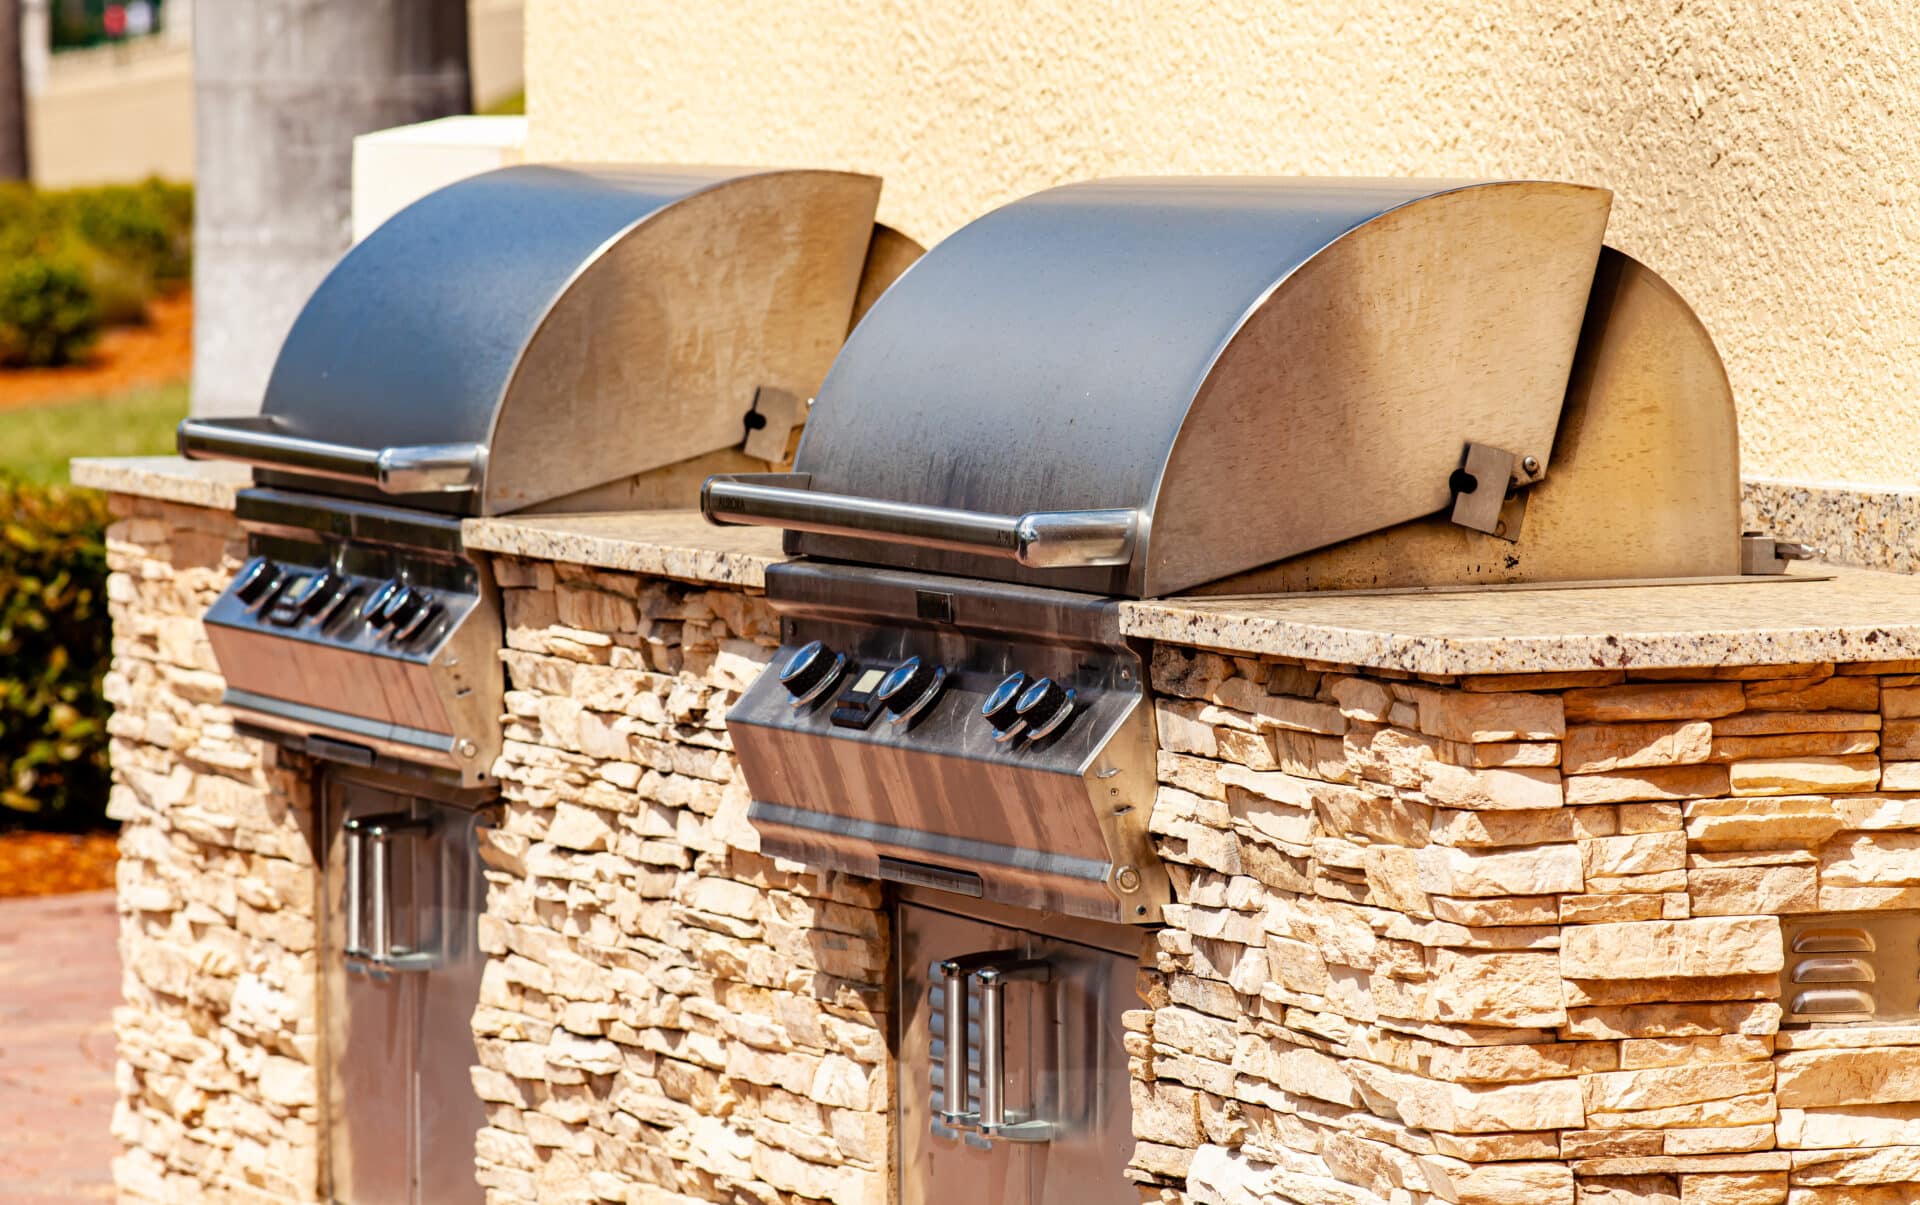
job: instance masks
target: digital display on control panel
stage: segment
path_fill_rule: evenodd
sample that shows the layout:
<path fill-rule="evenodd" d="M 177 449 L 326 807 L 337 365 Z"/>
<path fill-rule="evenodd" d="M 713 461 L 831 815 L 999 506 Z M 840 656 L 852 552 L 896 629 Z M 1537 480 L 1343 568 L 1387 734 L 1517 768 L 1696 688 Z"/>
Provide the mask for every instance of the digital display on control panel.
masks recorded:
<path fill-rule="evenodd" d="M 881 708 L 874 692 L 886 676 L 885 669 L 870 668 L 863 671 L 842 688 L 830 717 L 835 726 L 860 729 L 869 728 Z"/>

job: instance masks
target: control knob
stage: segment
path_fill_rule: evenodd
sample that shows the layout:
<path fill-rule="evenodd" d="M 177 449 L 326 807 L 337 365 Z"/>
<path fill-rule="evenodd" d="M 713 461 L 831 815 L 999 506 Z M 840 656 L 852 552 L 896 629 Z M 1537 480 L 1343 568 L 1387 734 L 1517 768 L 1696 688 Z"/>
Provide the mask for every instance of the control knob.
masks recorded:
<path fill-rule="evenodd" d="M 895 666 L 881 682 L 877 690 L 878 701 L 892 714 L 894 724 L 905 724 L 931 706 L 945 682 L 947 672 L 944 667 L 930 664 L 914 655 Z"/>
<path fill-rule="evenodd" d="M 293 601 L 294 608 L 302 615 L 313 615 L 319 612 L 339 591 L 343 583 L 341 576 L 330 570 L 324 570 L 311 580 L 305 589 Z"/>
<path fill-rule="evenodd" d="M 1026 723 L 1029 739 L 1037 741 L 1044 739 L 1059 730 L 1072 715 L 1075 696 L 1071 689 L 1062 687 L 1051 678 L 1041 678 L 1031 684 L 1020 696 L 1015 706 L 1016 714 Z"/>
<path fill-rule="evenodd" d="M 384 613 L 395 597 L 406 588 L 398 579 L 390 579 L 374 589 L 360 610 L 360 618 L 371 625 L 378 626 L 386 622 Z"/>
<path fill-rule="evenodd" d="M 235 583 L 234 592 L 241 602 L 251 607 L 270 597 L 281 576 L 281 568 L 265 556 L 257 559 L 244 569 Z"/>
<path fill-rule="evenodd" d="M 442 606 L 423 591 L 414 590 L 413 594 L 418 604 L 411 612 L 411 616 L 397 623 L 390 637 L 395 643 L 403 643 L 412 639 L 429 627 L 442 611 Z"/>
<path fill-rule="evenodd" d="M 1027 674 L 1019 671 L 1008 674 L 988 695 L 981 705 L 981 714 L 995 730 L 995 741 L 1006 741 L 1019 734 L 1024 729 L 1018 711 L 1018 703 L 1028 684 Z"/>
<path fill-rule="evenodd" d="M 843 654 L 835 653 L 818 640 L 814 640 L 796 650 L 784 663 L 779 673 L 779 682 L 789 692 L 791 703 L 797 707 L 812 702 L 827 692 L 846 669 L 847 657 Z"/>
<path fill-rule="evenodd" d="M 380 614 L 380 624 L 385 625 L 394 625 L 397 629 L 404 625 L 418 613 L 428 600 L 426 593 L 409 586 L 404 586 L 387 601 Z"/>

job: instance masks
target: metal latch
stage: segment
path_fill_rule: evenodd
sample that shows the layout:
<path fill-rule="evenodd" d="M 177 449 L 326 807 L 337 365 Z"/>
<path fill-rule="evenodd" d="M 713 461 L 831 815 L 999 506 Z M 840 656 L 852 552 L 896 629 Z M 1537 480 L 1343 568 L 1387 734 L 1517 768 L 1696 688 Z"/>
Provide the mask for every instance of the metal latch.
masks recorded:
<path fill-rule="evenodd" d="M 1014 950 L 992 950 L 944 960 L 937 965 L 944 980 L 945 1014 L 943 1020 L 945 1105 L 939 1119 L 948 1127 L 977 1129 L 984 1137 L 1014 1142 L 1045 1143 L 1054 1138 L 1054 1123 L 1032 1118 L 1011 1118 L 1005 1103 L 1005 1033 L 1004 1000 L 1006 983 L 1016 980 L 1044 983 L 1051 981 L 1051 966 L 1045 959 L 1024 957 Z M 981 990 L 980 1043 L 980 1108 L 970 1109 L 968 1044 L 969 978 L 978 982 Z"/>
<path fill-rule="evenodd" d="M 400 812 L 350 817 L 343 822 L 345 866 L 344 901 L 346 932 L 343 952 L 350 969 L 364 969 L 375 972 L 404 972 L 432 970 L 438 963 L 438 955 L 430 949 L 396 947 L 392 937 L 392 846 L 396 840 L 416 839 L 431 833 L 433 820 Z"/>
<path fill-rule="evenodd" d="M 810 402 L 785 390 L 768 386 L 761 386 L 756 389 L 752 405 L 745 418 L 746 433 L 741 450 L 749 457 L 777 464 L 787 459 L 789 441 L 793 430 L 805 422 Z"/>
<path fill-rule="evenodd" d="M 1785 573 L 1790 561 L 1817 559 L 1821 550 L 1804 543 L 1779 540 L 1762 532 L 1744 532 L 1741 541 L 1741 571 L 1743 575 L 1775 575 Z"/>
<path fill-rule="evenodd" d="M 1452 473 L 1448 482 L 1455 496 L 1449 520 L 1455 524 L 1512 542 L 1518 540 L 1525 512 L 1527 495 L 1520 487 L 1534 484 L 1542 478 L 1545 469 L 1535 456 L 1519 456 L 1507 450 L 1471 442 L 1466 445 L 1462 465 Z"/>

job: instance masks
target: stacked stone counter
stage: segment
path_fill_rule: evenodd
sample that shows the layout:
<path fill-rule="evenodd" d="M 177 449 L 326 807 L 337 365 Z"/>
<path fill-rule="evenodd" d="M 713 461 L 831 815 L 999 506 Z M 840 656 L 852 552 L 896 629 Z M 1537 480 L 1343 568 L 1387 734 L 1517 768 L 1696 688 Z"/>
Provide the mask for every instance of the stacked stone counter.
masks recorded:
<path fill-rule="evenodd" d="M 847 1205 L 883 1205 L 889 1199 L 888 932 L 879 885 L 761 858 L 722 719 L 778 645 L 778 621 L 757 592 L 502 557 L 493 562 L 506 607 L 508 686 L 505 748 L 496 770 L 509 805 L 504 823 L 490 835 L 488 900 L 480 941 L 491 956 L 474 1025 L 480 1058 L 473 1081 L 491 1116 L 480 1142 L 480 1177 L 493 1201 L 830 1201 Z"/>
<path fill-rule="evenodd" d="M 320 1200 L 316 935 L 309 768 L 277 748 L 236 735 L 200 617 L 245 559 L 245 539 L 232 514 L 234 491 L 246 478 L 227 467 L 99 461 L 75 467 L 77 482 L 114 490 L 107 542 L 114 659 L 106 681 L 114 781 L 109 813 L 121 822 L 118 886 L 124 1000 L 115 1015 L 120 1092 L 113 1133 L 128 1149 L 114 1166 L 121 1200 L 162 1202 L 308 1202 Z"/>
<path fill-rule="evenodd" d="M 1470 674 L 1425 673 L 1160 645 L 1153 655 L 1163 780 L 1153 822 L 1181 901 L 1154 942 L 1143 1007 L 1129 1018 L 1137 1138 L 1132 1174 L 1172 1200 L 1359 1205 L 1424 1200 L 1509 1205 L 1616 1203 L 1891 1205 L 1920 1197 L 1920 1025 L 1782 1025 L 1783 916 L 1920 908 L 1920 660 Z M 1210 606 L 1149 607 L 1138 628 L 1233 631 L 1247 644 L 1347 644 L 1416 664 L 1546 658 L 1526 641 L 1456 632 L 1412 648 L 1394 631 L 1273 629 L 1257 603 L 1224 621 Z M 1683 655 L 1686 644 L 1634 648 L 1603 631 L 1565 637 L 1575 656 Z M 1817 640 L 1896 645 L 1905 631 L 1834 627 Z M 1755 607 L 1808 605 L 1816 599 L 1759 594 Z M 1772 583 L 1727 588 L 1763 592 L 1823 588 Z"/>
<path fill-rule="evenodd" d="M 1852 571 L 1822 583 L 1124 604 L 1121 622 L 1149 648 L 1163 756 L 1153 826 L 1178 888 L 1166 927 L 1141 933 L 1141 1002 L 1126 1016 L 1137 1143 L 1128 1172 L 1144 1199 L 1263 1205 L 1761 1205 L 1883 1205 L 1920 1199 L 1920 1025 L 1791 1025 L 1781 1011 L 1782 924 L 1813 913 L 1920 910 L 1920 581 Z M 489 555 L 507 610 L 504 819 L 488 839 L 489 897 L 480 937 L 491 959 L 475 1017 L 474 1089 L 488 1108 L 476 1174 L 492 1201 L 887 1202 L 893 1192 L 891 1105 L 901 1085 L 889 1055 L 889 938 L 881 886 L 761 856 L 722 717 L 772 653 L 778 625 L 759 588 L 778 540 L 675 515 L 474 521 L 466 538 Z M 183 466 L 95 466 L 78 478 L 115 491 L 115 804 L 124 832 L 121 1186 L 128 1200 L 307 1202 L 323 1193 L 309 766 L 234 735 L 197 619 L 243 553 L 230 496 Z"/>

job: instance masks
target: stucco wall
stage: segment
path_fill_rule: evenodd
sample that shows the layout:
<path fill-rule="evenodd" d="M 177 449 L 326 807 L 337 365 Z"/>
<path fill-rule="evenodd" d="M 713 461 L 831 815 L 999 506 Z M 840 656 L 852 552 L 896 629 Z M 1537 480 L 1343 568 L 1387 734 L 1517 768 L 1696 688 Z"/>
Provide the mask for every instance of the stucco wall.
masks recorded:
<path fill-rule="evenodd" d="M 1233 2 L 1089 4 L 1081 0 L 736 2 L 722 7 L 651 0 L 541 0 L 527 8 L 530 156 L 545 159 L 650 159 L 847 166 L 887 176 L 881 216 L 924 240 L 937 239 L 985 208 L 1057 182 L 1114 173 L 1297 173 L 1551 176 L 1605 184 L 1618 193 L 1610 240 L 1674 280 L 1718 337 L 1741 402 L 1746 475 L 1896 484 L 1920 477 L 1920 257 L 1911 252 L 1920 218 L 1920 138 L 1912 132 L 1920 79 L 1903 67 L 1920 59 L 1920 25 L 1906 0 L 1859 0 L 1845 5 L 1629 0 L 1383 0 L 1376 4 Z"/>

